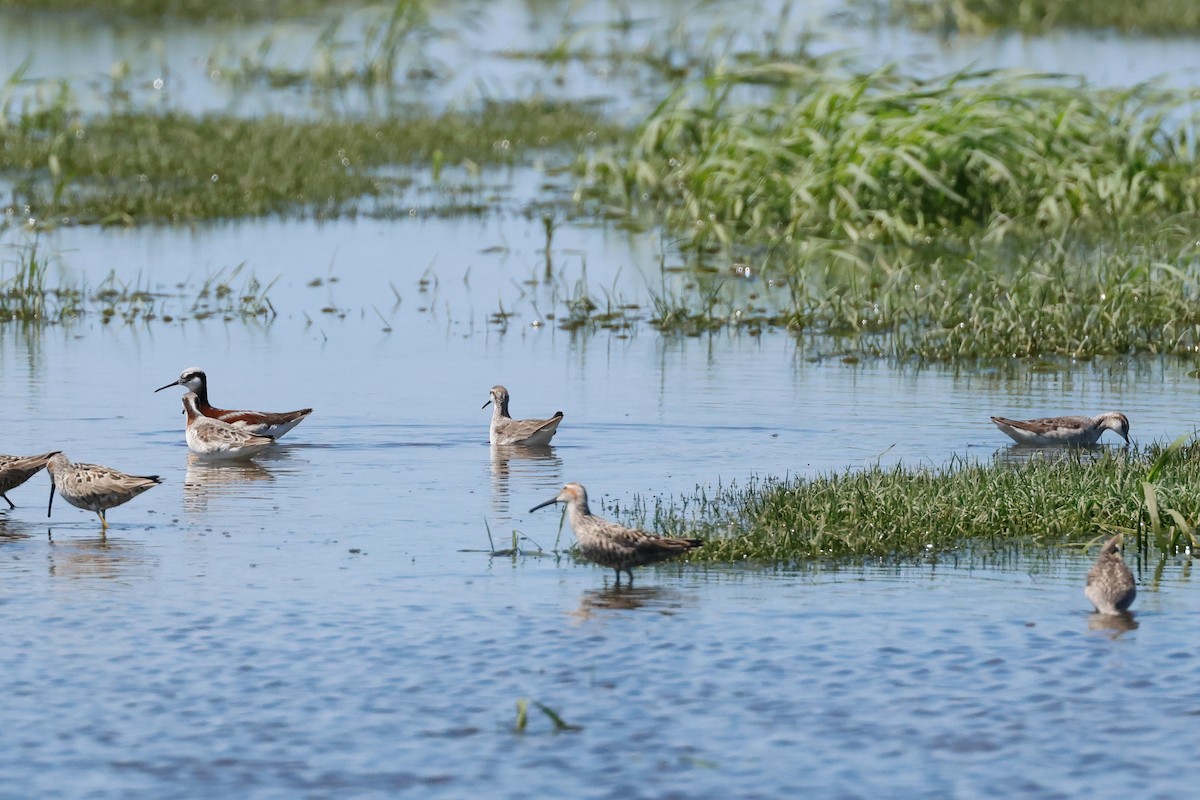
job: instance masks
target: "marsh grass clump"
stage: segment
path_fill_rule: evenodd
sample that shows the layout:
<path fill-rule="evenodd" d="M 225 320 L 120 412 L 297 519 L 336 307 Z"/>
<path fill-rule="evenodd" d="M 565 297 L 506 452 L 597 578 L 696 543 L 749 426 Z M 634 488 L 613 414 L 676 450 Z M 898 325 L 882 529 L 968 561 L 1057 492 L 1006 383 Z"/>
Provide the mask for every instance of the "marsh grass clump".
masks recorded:
<path fill-rule="evenodd" d="M 1028 34 L 1040 34 L 1060 29 L 1113 30 L 1128 34 L 1144 34 L 1164 36 L 1182 36 L 1200 31 L 1200 5 L 1190 0 L 1142 0 L 1136 3 L 1116 2 L 1108 0 L 1014 0 L 1007 2 L 987 0 L 884 0 L 882 10 L 892 19 L 906 23 L 917 29 L 950 33 L 958 31 L 974 34 L 983 34 L 999 30 L 1016 30 Z"/>
<path fill-rule="evenodd" d="M 504 103 L 486 103 L 476 110 L 380 119 L 293 119 L 276 115 L 248 118 L 216 114 L 193 116 L 179 112 L 116 111 L 96 116 L 84 115 L 65 97 L 45 107 L 9 113 L 0 122 L 0 180 L 9 184 L 12 207 L 37 220 L 67 219 L 79 223 L 130 224 L 152 221 L 176 222 L 292 213 L 322 218 L 367 214 L 387 216 L 403 213 L 401 191 L 412 182 L 411 171 L 434 160 L 453 164 L 512 165 L 559 148 L 572 152 L 586 142 L 611 140 L 617 133 L 586 106 L 530 99 Z"/>
<path fill-rule="evenodd" d="M 1188 123 L 1193 96 L 1145 85 L 1116 91 L 1067 84 L 1061 76 L 1028 76 L 993 71 L 963 72 L 929 81 L 905 75 L 895 66 L 861 73 L 832 59 L 767 63 L 715 72 L 670 94 L 638 128 L 627 147 L 592 156 L 585 167 L 586 189 L 608 205 L 624 205 L 632 216 L 645 212 L 698 247 L 798 250 L 810 239 L 912 243 L 965 239 L 973 235 L 1033 232 L 1084 223 L 1100 229 L 1197 210 L 1200 170 Z"/>
<path fill-rule="evenodd" d="M 698 489 L 694 495 L 670 501 L 658 500 L 628 509 L 625 514 L 667 536 L 700 536 L 707 545 L 690 556 L 694 559 L 721 562 L 757 561 L 784 565 L 811 559 L 861 557 L 906 557 L 957 550 L 970 543 L 1055 545 L 1086 542 L 1119 530 L 1146 537 L 1162 550 L 1195 548 L 1191 527 L 1183 528 L 1179 521 L 1197 520 L 1200 504 L 1193 489 L 1200 479 L 1200 463 L 1193 446 L 1173 455 L 1151 479 L 1150 469 L 1160 451 L 1081 450 L 1061 458 L 1033 459 L 1021 464 L 953 463 L 941 468 L 876 466 L 807 478 L 755 480 L 741 488 Z M 1153 487 L 1157 532 L 1152 531 L 1145 484 Z"/>
<path fill-rule="evenodd" d="M 327 12 L 331 6 L 352 9 L 367 4 L 362 0 L 241 0 L 235 3 L 224 0 L 110 0 L 102 4 L 86 0 L 0 0 L 0 11 L 11 12 L 53 14 L 76 13 L 142 19 L 180 19 L 194 21 L 220 20 L 242 22 L 266 19 L 282 19 Z"/>

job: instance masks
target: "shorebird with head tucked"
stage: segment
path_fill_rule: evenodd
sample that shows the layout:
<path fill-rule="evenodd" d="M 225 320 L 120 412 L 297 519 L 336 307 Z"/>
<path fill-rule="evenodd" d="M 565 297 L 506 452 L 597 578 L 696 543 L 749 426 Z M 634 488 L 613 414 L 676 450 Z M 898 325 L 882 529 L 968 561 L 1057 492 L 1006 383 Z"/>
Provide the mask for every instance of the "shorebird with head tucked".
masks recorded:
<path fill-rule="evenodd" d="M 1122 558 L 1120 546 L 1120 535 L 1111 538 L 1104 544 L 1096 562 L 1088 572 L 1085 593 L 1100 614 L 1115 615 L 1126 611 L 1136 598 L 1136 587 L 1132 573 Z"/>
<path fill-rule="evenodd" d="M 178 385 L 197 395 L 197 407 L 201 415 L 224 422 L 254 434 L 279 438 L 296 426 L 312 412 L 311 408 L 287 412 L 265 412 L 240 410 L 230 410 L 213 407 L 208 399 L 206 372 L 198 368 L 189 368 L 183 371 L 179 379 L 155 390 L 157 392 Z"/>
<path fill-rule="evenodd" d="M 198 406 L 198 395 L 194 392 L 187 392 L 182 399 L 186 417 L 185 436 L 189 450 L 198 457 L 215 460 L 227 460 L 248 459 L 274 443 L 274 437 L 254 434 L 243 428 L 239 428 L 225 422 L 202 415 Z"/>
<path fill-rule="evenodd" d="M 39 471 L 45 467 L 47 463 L 59 451 L 52 451 L 41 455 L 27 456 L 0 455 L 0 495 L 9 505 L 11 510 L 16 507 L 7 496 L 7 492 L 21 485 Z"/>
<path fill-rule="evenodd" d="M 509 392 L 504 386 L 496 385 L 491 388 L 489 401 L 484 404 L 482 409 L 492 404 L 494 408 L 489 431 L 489 441 L 491 445 L 515 445 L 539 446 L 548 445 L 563 417 L 563 412 L 557 411 L 551 418 L 542 420 L 513 420 L 509 413 Z"/>
<path fill-rule="evenodd" d="M 1107 412 L 1094 417 L 1082 416 L 1063 416 L 1020 421 L 999 417 L 991 417 L 991 421 L 1003 432 L 1019 444 L 1039 447 L 1062 445 L 1087 446 L 1094 445 L 1105 430 L 1111 430 L 1121 435 L 1129 445 L 1129 421 L 1124 414 L 1117 412 Z"/>
<path fill-rule="evenodd" d="M 570 522 L 579 550 L 584 557 L 598 564 L 614 569 L 618 585 L 621 571 L 626 571 L 632 584 L 632 568 L 654 563 L 680 555 L 703 545 L 703 540 L 692 538 L 670 538 L 656 536 L 643 531 L 626 527 L 594 515 L 590 511 L 585 487 L 577 483 L 567 483 L 557 496 L 532 508 L 531 512 L 555 503 L 566 503 Z"/>
<path fill-rule="evenodd" d="M 55 490 L 70 504 L 78 508 L 95 512 L 100 518 L 104 529 L 108 528 L 105 516 L 106 510 L 124 503 L 161 482 L 159 476 L 132 476 L 104 466 L 71 462 L 59 451 L 45 465 L 52 479 L 47 517 L 51 515 L 52 506 Z"/>

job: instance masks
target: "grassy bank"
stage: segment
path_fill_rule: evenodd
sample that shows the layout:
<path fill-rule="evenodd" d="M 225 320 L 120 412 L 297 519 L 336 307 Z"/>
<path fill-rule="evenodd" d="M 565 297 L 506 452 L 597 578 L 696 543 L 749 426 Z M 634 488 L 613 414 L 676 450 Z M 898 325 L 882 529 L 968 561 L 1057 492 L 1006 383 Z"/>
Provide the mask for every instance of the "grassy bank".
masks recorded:
<path fill-rule="evenodd" d="M 628 147 L 593 157 L 587 166 L 588 186 L 603 203 L 658 221 L 699 248 L 767 248 L 780 260 L 799 257 L 810 240 L 919 243 L 1037 233 L 1085 223 L 1100 233 L 1196 210 L 1200 178 L 1195 145 L 1184 122 L 1191 97 L 1146 86 L 1118 91 L 1066 85 L 1059 79 L 992 73 L 962 73 L 926 82 L 892 68 L 860 74 L 827 60 L 807 63 L 779 62 L 714 74 L 671 95 L 640 126 Z"/>
<path fill-rule="evenodd" d="M 361 0 L 256 0 L 233 2 L 226 0 L 112 0 L 100 4 L 92 0 L 0 0 L 0 11 L 12 13 L 65 14 L 93 14 L 107 19 L 132 18 L 153 20 L 168 19 L 181 19 L 193 21 L 215 20 L 240 21 L 282 19 L 326 13 L 331 9 L 355 9 L 367 4 Z"/>
<path fill-rule="evenodd" d="M 572 154 L 585 143 L 610 140 L 618 133 L 587 106 L 531 100 L 487 104 L 479 109 L 373 120 L 341 118 L 302 120 L 272 115 L 257 118 L 126 111 L 87 117 L 74 109 L 68 97 L 49 108 L 6 113 L 0 121 L 0 180 L 12 186 L 11 197 L 19 216 L 84 223 L 185 222 L 283 213 L 328 218 L 364 213 L 387 216 L 406 212 L 397 195 L 411 182 L 413 169 L 435 177 L 443 167 L 527 163 L 558 148 Z"/>
<path fill-rule="evenodd" d="M 969 542 L 1029 542 L 1045 545 L 1085 542 L 1120 531 L 1127 532 L 1130 551 L 1139 543 L 1169 554 L 1194 545 L 1191 522 L 1200 518 L 1200 503 L 1193 490 L 1200 478 L 1200 453 L 1194 445 L 1175 451 L 1154 447 L 1145 452 L 1117 450 L 1082 451 L 1059 458 L 1036 458 L 1022 464 L 953 464 L 942 468 L 880 467 L 836 473 L 812 479 L 767 480 L 671 500 L 652 501 L 654 506 L 629 508 L 624 515 L 667 535 L 701 536 L 709 541 L 690 558 L 719 562 L 755 561 L 782 564 L 820 558 L 913 556 L 954 550 Z"/>

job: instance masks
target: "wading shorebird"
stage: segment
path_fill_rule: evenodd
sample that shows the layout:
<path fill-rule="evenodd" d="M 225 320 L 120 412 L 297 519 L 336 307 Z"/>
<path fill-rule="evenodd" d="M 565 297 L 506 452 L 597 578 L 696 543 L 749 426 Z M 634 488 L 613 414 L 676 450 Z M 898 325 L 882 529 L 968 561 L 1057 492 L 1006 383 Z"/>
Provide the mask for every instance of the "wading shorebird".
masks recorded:
<path fill-rule="evenodd" d="M 1085 594 L 1100 614 L 1109 615 L 1116 615 L 1126 611 L 1136 598 L 1136 587 L 1132 573 L 1123 560 L 1120 547 L 1120 535 L 1111 538 L 1103 546 L 1096 562 L 1088 572 Z"/>
<path fill-rule="evenodd" d="M 21 485 L 39 471 L 44 468 L 49 460 L 60 451 L 52 451 L 41 455 L 27 456 L 0 455 L 0 495 L 9 505 L 11 510 L 16 507 L 7 496 L 7 492 Z"/>
<path fill-rule="evenodd" d="M 72 463 L 60 452 L 49 459 L 46 468 L 52 479 L 47 516 L 50 517 L 55 490 L 70 504 L 78 508 L 95 512 L 100 518 L 104 529 L 108 528 L 105 516 L 105 510 L 127 502 L 143 492 L 162 482 L 159 476 L 132 476 L 104 466 L 82 463 Z"/>
<path fill-rule="evenodd" d="M 198 395 L 194 392 L 187 392 L 182 399 L 186 417 L 185 438 L 190 451 L 200 458 L 215 460 L 220 459 L 227 460 L 248 459 L 274 443 L 274 437 L 254 434 L 244 428 L 239 428 L 225 422 L 202 415 L 198 405 Z"/>
<path fill-rule="evenodd" d="M 1124 414 L 1117 412 L 1108 412 L 1094 417 L 1082 416 L 1065 416 L 1019 421 L 994 416 L 990 419 L 996 426 L 1018 444 L 1036 446 L 1074 445 L 1079 446 L 1094 445 L 1105 430 L 1111 430 L 1121 435 L 1129 445 L 1129 421 Z"/>
<path fill-rule="evenodd" d="M 482 408 L 493 404 L 494 408 L 489 431 L 489 441 L 491 445 L 515 445 L 539 446 L 548 445 L 563 417 L 563 412 L 557 411 L 551 418 L 542 420 L 513 420 L 509 413 L 509 392 L 504 386 L 496 385 L 491 388 L 489 401 L 484 404 Z"/>
<path fill-rule="evenodd" d="M 254 434 L 280 438 L 313 412 L 311 408 L 275 413 L 244 410 L 229 410 L 216 408 L 209 404 L 206 373 L 198 368 L 188 368 L 182 372 L 179 379 L 155 390 L 157 392 L 178 385 L 197 395 L 197 407 L 201 415 L 224 422 Z"/>
<path fill-rule="evenodd" d="M 567 504 L 570 523 L 582 555 L 595 563 L 614 569 L 618 585 L 621 571 L 626 571 L 632 584 L 632 568 L 654 563 L 683 554 L 704 544 L 701 539 L 661 537 L 614 523 L 592 514 L 589 508 L 586 490 L 580 483 L 567 483 L 557 496 L 532 508 L 531 512 L 552 504 L 561 502 Z"/>

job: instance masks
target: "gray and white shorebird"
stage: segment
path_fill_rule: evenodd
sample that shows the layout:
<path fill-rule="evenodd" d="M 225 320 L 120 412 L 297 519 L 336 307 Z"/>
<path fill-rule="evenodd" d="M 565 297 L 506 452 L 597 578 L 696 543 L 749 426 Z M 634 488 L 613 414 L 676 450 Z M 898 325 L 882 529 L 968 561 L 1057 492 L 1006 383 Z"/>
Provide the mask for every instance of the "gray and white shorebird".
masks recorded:
<path fill-rule="evenodd" d="M 59 451 L 45 464 L 52 480 L 47 516 L 51 515 L 52 506 L 55 490 L 70 504 L 78 508 L 95 512 L 101 519 L 103 528 L 107 529 L 106 510 L 125 503 L 161 482 L 160 476 L 134 476 L 100 465 L 71 462 Z"/>
<path fill-rule="evenodd" d="M 994 416 L 990 419 L 999 429 L 1019 444 L 1034 446 L 1047 446 L 1066 445 L 1083 446 L 1094 445 L 1105 430 L 1111 430 L 1122 436 L 1129 445 L 1129 419 L 1121 412 L 1107 412 L 1094 417 L 1080 415 L 1043 418 L 1021 421 Z"/>
<path fill-rule="evenodd" d="M 244 428 L 236 427 L 220 420 L 204 416 L 198 406 L 198 395 L 194 392 L 187 392 L 182 399 L 186 417 L 185 437 L 189 450 L 200 458 L 212 460 L 232 460 L 249 459 L 274 443 L 275 437 L 255 434 Z"/>
<path fill-rule="evenodd" d="M 489 441 L 491 445 L 512 445 L 541 446 L 549 444 L 563 418 L 563 411 L 558 411 L 549 419 L 513 420 L 509 412 L 510 393 L 504 386 L 496 385 L 491 388 L 489 400 L 481 408 L 492 404 L 494 408 L 489 430 Z"/>
<path fill-rule="evenodd" d="M 309 408 L 286 412 L 267 412 L 243 410 L 230 410 L 213 407 L 208 401 L 207 376 L 201 368 L 192 367 L 184 370 L 177 380 L 155 390 L 157 392 L 178 385 L 197 395 L 197 407 L 201 415 L 224 422 L 254 434 L 268 436 L 278 439 L 288 432 L 311 414 L 313 409 Z"/>
<path fill-rule="evenodd" d="M 7 496 L 7 492 L 21 485 L 46 466 L 47 462 L 60 451 L 52 451 L 40 455 L 26 456 L 0 455 L 0 495 L 8 504 L 11 510 L 16 507 Z"/>
<path fill-rule="evenodd" d="M 1115 615 L 1126 611 L 1136 598 L 1136 585 L 1132 573 L 1122 558 L 1120 546 L 1120 535 L 1111 538 L 1104 544 L 1096 562 L 1088 572 L 1085 590 L 1085 594 L 1100 614 Z"/>
<path fill-rule="evenodd" d="M 580 483 L 567 483 L 557 496 L 532 508 L 531 512 L 555 503 L 567 503 L 569 520 L 581 554 L 590 561 L 613 569 L 616 573 L 616 583 L 620 584 L 620 573 L 625 570 L 632 584 L 632 568 L 658 562 L 681 555 L 704 544 L 703 540 L 695 538 L 670 538 L 658 536 L 606 520 L 591 513 L 585 488 Z"/>

